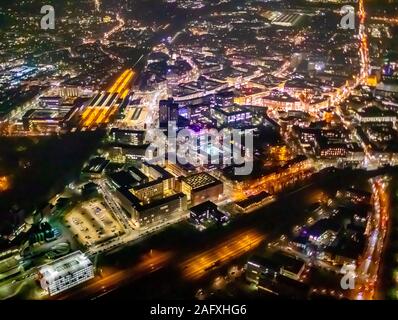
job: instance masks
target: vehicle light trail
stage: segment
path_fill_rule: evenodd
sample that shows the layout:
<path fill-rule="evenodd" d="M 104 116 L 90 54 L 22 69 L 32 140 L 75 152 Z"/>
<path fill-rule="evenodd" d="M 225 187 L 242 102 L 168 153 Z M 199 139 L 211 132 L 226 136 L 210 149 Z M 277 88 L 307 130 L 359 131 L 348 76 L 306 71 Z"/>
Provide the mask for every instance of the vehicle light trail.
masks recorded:
<path fill-rule="evenodd" d="M 362 258 L 358 263 L 359 267 L 357 271 L 358 278 L 358 282 L 355 289 L 352 293 L 352 298 L 370 300 L 374 298 L 377 287 L 378 276 L 383 253 L 385 248 L 385 242 L 388 229 L 388 221 L 390 217 L 390 202 L 388 190 L 388 183 L 381 177 L 372 179 L 373 203 L 374 211 L 371 223 L 371 233 L 368 237 L 368 243 L 365 253 Z"/>
<path fill-rule="evenodd" d="M 216 246 L 215 247 L 194 255 L 183 262 L 180 265 L 184 278 L 190 280 L 196 280 L 203 276 L 208 271 L 235 258 L 239 257 L 259 246 L 266 237 L 262 234 L 253 229 L 251 229 L 232 235 L 226 240 Z"/>

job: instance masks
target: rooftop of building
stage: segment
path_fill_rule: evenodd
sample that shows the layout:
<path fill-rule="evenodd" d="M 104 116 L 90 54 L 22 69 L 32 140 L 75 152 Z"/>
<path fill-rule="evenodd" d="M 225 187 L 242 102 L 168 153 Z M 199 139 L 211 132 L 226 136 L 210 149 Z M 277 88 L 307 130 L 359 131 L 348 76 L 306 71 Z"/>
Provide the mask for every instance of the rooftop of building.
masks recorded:
<path fill-rule="evenodd" d="M 71 111 L 71 107 L 61 108 L 62 107 L 55 109 L 31 109 L 26 112 L 23 117 L 23 119 L 36 120 L 48 120 L 59 121 L 64 119 L 69 115 Z"/>
<path fill-rule="evenodd" d="M 266 277 L 260 278 L 257 287 L 261 289 L 265 288 L 272 291 L 272 292 L 277 293 L 281 297 L 297 299 L 303 300 L 308 298 L 308 295 L 310 291 L 310 285 L 287 277 L 279 274 L 274 277 Z"/>
<path fill-rule="evenodd" d="M 276 271 L 278 271 L 282 268 L 287 271 L 291 272 L 295 274 L 298 274 L 305 264 L 304 262 L 293 257 L 288 255 L 281 251 L 276 251 L 263 256 L 257 255 L 252 256 L 247 263 L 257 266 L 261 266 L 271 268 Z"/>
<path fill-rule="evenodd" d="M 298 13 L 283 13 L 272 20 L 272 23 L 278 24 L 282 23 L 295 24 L 304 16 Z"/>
<path fill-rule="evenodd" d="M 293 79 L 286 81 L 284 87 L 287 88 L 307 89 L 315 89 L 319 87 L 312 82 L 314 81 L 310 81 L 305 79 L 298 78 L 294 78 L 296 79 Z"/>
<path fill-rule="evenodd" d="M 101 173 L 106 167 L 110 162 L 110 161 L 103 157 L 97 157 L 90 159 L 90 160 L 88 164 L 83 170 L 83 172 L 88 173 Z"/>
<path fill-rule="evenodd" d="M 254 78 L 250 81 L 255 84 L 258 84 L 267 87 L 271 88 L 276 86 L 282 82 L 282 78 L 278 78 L 272 75 L 267 74 L 267 75 L 262 76 L 255 78 Z"/>
<path fill-rule="evenodd" d="M 112 128 L 110 132 L 110 134 L 116 133 L 133 134 L 144 134 L 147 132 L 144 130 L 136 130 L 121 128 Z"/>
<path fill-rule="evenodd" d="M 169 172 L 165 169 L 159 165 L 153 164 L 150 163 L 145 161 L 144 163 L 143 161 L 143 165 L 146 166 L 153 168 L 158 174 L 160 174 L 163 179 L 167 179 L 175 177 Z"/>
<path fill-rule="evenodd" d="M 295 103 L 299 102 L 299 100 L 295 98 L 284 92 L 276 90 L 274 90 L 268 95 L 263 97 L 264 100 L 276 101 L 283 102 L 291 103 Z"/>
<path fill-rule="evenodd" d="M 189 185 L 193 190 L 197 190 L 201 188 L 206 188 L 212 185 L 222 184 L 223 183 L 206 172 L 202 172 L 202 173 L 195 174 L 187 177 L 182 178 L 182 181 Z"/>
<path fill-rule="evenodd" d="M 317 237 L 321 235 L 325 232 L 329 230 L 334 232 L 338 232 L 339 231 L 341 227 L 339 223 L 330 219 L 321 219 L 317 221 L 306 230 L 305 229 L 303 233 L 307 233 L 312 236 Z"/>
<path fill-rule="evenodd" d="M 263 200 L 269 197 L 270 195 L 270 194 L 264 191 L 263 191 L 259 193 L 259 194 L 251 196 L 243 200 L 236 202 L 236 206 L 237 205 L 242 208 L 246 208 Z"/>
<path fill-rule="evenodd" d="M 382 82 L 378 84 L 376 88 L 376 91 L 380 91 L 391 92 L 398 93 L 398 84 L 392 83 L 386 83 Z"/>
<path fill-rule="evenodd" d="M 109 176 L 112 180 L 118 187 L 133 188 L 133 187 L 138 185 L 138 184 L 148 180 L 148 178 L 140 171 L 132 166 L 131 170 L 124 170 L 115 172 L 110 174 Z"/>
<path fill-rule="evenodd" d="M 361 117 L 397 117 L 397 113 L 393 111 L 379 108 L 380 107 L 373 106 L 368 107 L 364 108 L 357 112 Z"/>
<path fill-rule="evenodd" d="M 137 211 L 141 212 L 144 211 L 157 207 L 167 204 L 169 202 L 186 197 L 185 194 L 181 193 L 177 193 L 160 199 L 153 200 L 148 203 L 143 202 L 132 193 L 129 189 L 125 188 L 122 187 L 117 189 L 119 193 L 123 195 Z"/>
<path fill-rule="evenodd" d="M 47 264 L 40 267 L 39 270 L 40 274 L 48 281 L 50 282 L 64 276 L 69 273 L 72 273 L 89 266 L 93 264 L 92 263 L 87 256 L 80 251 L 76 251 Z"/>
<path fill-rule="evenodd" d="M 250 112 L 250 111 L 247 107 L 239 105 L 234 104 L 234 105 L 223 107 L 214 107 L 214 110 L 223 114 L 227 116 L 235 115 L 243 113 Z"/>
<path fill-rule="evenodd" d="M 336 141 L 323 136 L 316 136 L 316 140 L 319 148 L 320 150 L 327 149 L 337 149 L 348 150 L 348 146 L 346 142 L 342 141 Z"/>
<path fill-rule="evenodd" d="M 222 90 L 224 91 L 221 91 L 215 94 L 216 97 L 225 98 L 231 98 L 235 97 L 235 93 L 232 91 L 226 90 Z"/>
<path fill-rule="evenodd" d="M 200 214 L 201 213 L 210 210 L 217 210 L 217 205 L 213 202 L 208 200 L 204 202 L 195 206 L 191 207 L 190 210 L 192 212 Z"/>
<path fill-rule="evenodd" d="M 363 252 L 366 246 L 366 237 L 362 234 L 343 231 L 338 234 L 335 240 L 330 247 L 326 248 L 325 251 L 335 255 L 347 258 L 357 260 Z"/>

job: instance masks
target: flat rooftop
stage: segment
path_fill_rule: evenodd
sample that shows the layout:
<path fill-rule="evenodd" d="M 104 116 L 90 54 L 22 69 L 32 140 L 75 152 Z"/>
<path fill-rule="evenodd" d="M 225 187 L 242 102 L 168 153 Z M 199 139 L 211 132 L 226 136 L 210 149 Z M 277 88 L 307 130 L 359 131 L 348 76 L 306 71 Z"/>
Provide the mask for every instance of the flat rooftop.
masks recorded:
<path fill-rule="evenodd" d="M 110 161 L 102 157 L 95 157 L 90 160 L 88 164 L 83 170 L 83 172 L 88 173 L 101 173 L 110 162 Z"/>
<path fill-rule="evenodd" d="M 358 111 L 358 114 L 362 117 L 376 117 L 374 118 L 381 117 L 391 117 L 396 118 L 398 114 L 393 111 L 389 110 L 384 110 L 379 108 L 375 106 L 370 106 L 372 107 L 363 108 L 362 110 Z"/>
<path fill-rule="evenodd" d="M 92 262 L 80 251 L 76 251 L 71 253 L 48 264 L 40 267 L 39 271 L 42 276 L 46 278 L 46 280 L 50 282 L 64 276 L 69 273 L 73 273 L 88 266 L 92 265 Z"/>
<path fill-rule="evenodd" d="M 304 17 L 300 14 L 296 13 L 286 13 L 288 14 L 283 14 L 272 21 L 272 24 L 281 25 L 295 25 Z"/>
<path fill-rule="evenodd" d="M 182 193 L 177 193 L 170 196 L 159 199 L 153 200 L 152 199 L 150 203 L 145 203 L 143 202 L 127 189 L 122 187 L 117 189 L 119 193 L 123 195 L 130 203 L 130 205 L 140 212 L 164 205 L 165 205 L 170 202 L 179 199 L 183 199 L 186 195 Z"/>
<path fill-rule="evenodd" d="M 236 202 L 237 205 L 242 208 L 246 208 L 254 204 L 258 203 L 262 201 L 270 196 L 270 194 L 264 191 L 263 191 L 259 193 L 259 194 L 251 196 L 243 200 Z"/>
<path fill-rule="evenodd" d="M 221 108 L 219 107 L 214 107 L 214 110 L 223 114 L 227 116 L 231 115 L 235 115 L 249 112 L 251 111 L 247 108 L 243 106 L 237 105 L 232 105 L 230 106 Z"/>
<path fill-rule="evenodd" d="M 28 111 L 24 114 L 23 119 L 40 120 L 61 120 L 65 118 L 71 111 L 71 108 L 67 108 L 46 109 L 32 109 Z"/>
<path fill-rule="evenodd" d="M 272 268 L 276 271 L 278 271 L 282 268 L 286 270 L 295 274 L 299 273 L 305 263 L 302 261 L 288 255 L 280 251 L 276 251 L 266 256 L 256 255 L 252 256 L 248 261 L 248 263 L 257 266 L 268 267 Z"/>
<path fill-rule="evenodd" d="M 220 181 L 209 174 L 204 172 L 185 177 L 181 180 L 190 186 L 195 190 L 200 188 L 207 187 L 213 184 L 218 184 L 222 182 Z"/>

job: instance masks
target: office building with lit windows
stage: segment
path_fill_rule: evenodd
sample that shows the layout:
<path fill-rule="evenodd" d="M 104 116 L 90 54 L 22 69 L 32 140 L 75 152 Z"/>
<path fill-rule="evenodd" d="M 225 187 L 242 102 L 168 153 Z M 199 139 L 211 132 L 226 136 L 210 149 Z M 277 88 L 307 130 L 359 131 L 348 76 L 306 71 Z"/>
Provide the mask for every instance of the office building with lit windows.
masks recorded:
<path fill-rule="evenodd" d="M 187 205 L 186 196 L 182 193 L 177 193 L 170 196 L 154 198 L 148 202 L 143 202 L 130 190 L 126 188 L 119 188 L 116 193 L 122 206 L 128 213 L 130 217 L 138 228 L 153 226 L 168 221 L 173 213 L 177 213 L 187 209 Z"/>
<path fill-rule="evenodd" d="M 167 128 L 170 121 L 171 122 L 177 122 L 179 113 L 179 107 L 178 103 L 175 103 L 173 99 L 170 99 L 166 100 L 161 100 L 159 103 L 159 127 L 162 128 Z"/>
<path fill-rule="evenodd" d="M 208 200 L 217 200 L 219 196 L 223 193 L 223 183 L 209 174 L 204 172 L 182 178 L 181 183 L 181 189 L 183 193 L 187 195 L 188 202 L 189 200 L 192 205 L 196 205 Z"/>
<path fill-rule="evenodd" d="M 145 140 L 146 131 L 134 130 L 123 129 L 117 128 L 112 128 L 110 132 L 110 137 L 112 141 L 118 144 L 136 146 L 140 146 L 144 144 Z"/>
<path fill-rule="evenodd" d="M 315 153 L 317 157 L 331 159 L 336 158 L 338 159 L 347 157 L 348 152 L 347 145 L 348 144 L 337 142 L 331 142 L 325 139 L 319 139 L 316 144 L 315 147 Z"/>
<path fill-rule="evenodd" d="M 193 224 L 198 225 L 202 225 L 210 222 L 214 222 L 217 224 L 225 224 L 229 222 L 230 217 L 227 213 L 222 212 L 218 209 L 217 205 L 210 201 L 205 201 L 205 202 L 190 208 L 190 220 Z"/>
<path fill-rule="evenodd" d="M 214 107 L 211 111 L 212 117 L 217 121 L 217 125 L 219 126 L 235 124 L 252 124 L 252 115 L 251 111 L 247 108 L 243 106 L 235 105 L 226 107 L 222 108 L 218 107 Z"/>
<path fill-rule="evenodd" d="M 90 259 L 80 251 L 76 251 L 39 268 L 39 278 L 42 289 L 46 290 L 50 296 L 52 296 L 62 292 L 70 288 L 74 287 L 91 279 L 94 278 L 94 268 Z"/>
<path fill-rule="evenodd" d="M 142 174 L 140 182 L 130 185 L 127 183 L 119 183 L 116 194 L 121 205 L 126 211 L 135 224 L 139 227 L 144 227 L 159 224 L 168 220 L 173 213 L 181 212 L 187 208 L 186 196 L 182 193 L 175 192 L 175 177 L 165 169 L 160 166 L 144 162 L 140 170 L 134 169 Z"/>

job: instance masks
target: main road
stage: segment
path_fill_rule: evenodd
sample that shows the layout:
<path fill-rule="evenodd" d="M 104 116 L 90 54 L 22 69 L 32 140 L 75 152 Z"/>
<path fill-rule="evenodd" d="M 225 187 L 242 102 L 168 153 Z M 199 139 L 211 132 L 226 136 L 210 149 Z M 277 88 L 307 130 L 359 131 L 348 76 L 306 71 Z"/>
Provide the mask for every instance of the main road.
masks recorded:
<path fill-rule="evenodd" d="M 374 298 L 378 283 L 380 266 L 385 247 L 386 237 L 388 230 L 388 221 L 390 218 L 390 203 L 388 189 L 388 180 L 381 177 L 376 178 L 371 180 L 373 196 L 373 209 L 374 211 L 371 218 L 367 246 L 364 254 L 362 260 L 358 263 L 359 265 L 357 272 L 357 281 L 355 289 L 352 293 L 352 299 L 359 299 L 370 300 Z"/>
<path fill-rule="evenodd" d="M 76 290 L 67 291 L 51 298 L 52 299 L 62 300 L 71 299 L 81 299 L 99 297 L 116 289 L 123 283 L 126 281 L 133 281 L 158 270 L 162 268 L 170 262 L 173 255 L 171 252 L 165 252 L 152 250 L 141 257 L 139 262 L 129 268 L 118 270 L 107 268 L 101 271 L 99 276 L 94 279 L 83 286 L 81 286 Z"/>

